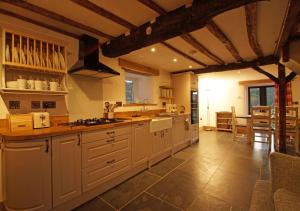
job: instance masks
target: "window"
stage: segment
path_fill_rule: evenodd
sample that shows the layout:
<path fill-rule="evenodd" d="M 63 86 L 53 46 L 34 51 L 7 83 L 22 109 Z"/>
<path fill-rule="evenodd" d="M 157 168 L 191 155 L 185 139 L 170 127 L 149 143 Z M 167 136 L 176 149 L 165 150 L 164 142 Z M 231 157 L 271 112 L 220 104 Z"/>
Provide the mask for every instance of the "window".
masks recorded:
<path fill-rule="evenodd" d="M 255 87 L 249 87 L 248 90 L 248 109 L 250 115 L 252 105 L 253 106 L 271 106 L 273 107 L 275 103 L 275 90 L 274 86 L 259 86 Z"/>
<path fill-rule="evenodd" d="M 125 95 L 126 103 L 129 104 L 149 103 L 153 103 L 153 77 L 144 75 L 127 72 L 125 72 Z"/>
<path fill-rule="evenodd" d="M 133 103 L 134 101 L 134 84 L 133 80 L 125 80 L 125 84 L 126 98 L 126 102 L 129 103 Z"/>

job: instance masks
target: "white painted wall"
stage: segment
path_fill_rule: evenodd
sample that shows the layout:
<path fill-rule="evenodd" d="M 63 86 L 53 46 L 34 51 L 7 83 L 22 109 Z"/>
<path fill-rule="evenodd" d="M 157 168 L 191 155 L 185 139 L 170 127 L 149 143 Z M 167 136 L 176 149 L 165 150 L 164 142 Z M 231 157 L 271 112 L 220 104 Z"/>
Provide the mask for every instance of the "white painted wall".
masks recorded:
<path fill-rule="evenodd" d="M 199 110 L 200 126 L 208 125 L 207 110 L 207 103 L 209 99 L 210 126 L 215 126 L 216 120 L 215 112 L 219 111 L 231 111 L 231 106 L 235 106 L 236 112 L 238 114 L 245 114 L 248 112 L 247 103 L 247 87 L 245 86 L 239 85 L 239 81 L 267 79 L 267 77 L 251 69 L 245 69 L 243 70 L 229 71 L 217 73 L 201 74 L 198 76 L 199 82 Z M 298 76 L 292 83 L 292 87 L 293 101 L 300 101 L 300 79 Z M 273 65 L 262 67 L 269 72 L 277 76 L 277 67 Z"/>

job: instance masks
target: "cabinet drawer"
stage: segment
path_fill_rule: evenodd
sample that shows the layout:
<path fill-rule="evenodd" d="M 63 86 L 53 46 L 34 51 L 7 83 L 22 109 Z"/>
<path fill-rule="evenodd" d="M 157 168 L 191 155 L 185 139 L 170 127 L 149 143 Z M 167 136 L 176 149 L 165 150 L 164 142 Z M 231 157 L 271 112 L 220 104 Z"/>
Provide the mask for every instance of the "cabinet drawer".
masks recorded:
<path fill-rule="evenodd" d="M 124 149 L 102 156 L 102 157 L 97 164 L 83 169 L 82 175 L 83 183 L 83 191 L 87 191 L 98 186 L 99 185 L 119 175 L 120 175 L 130 169 L 131 158 L 129 149 Z"/>
<path fill-rule="evenodd" d="M 95 141 L 90 143 L 86 143 L 82 145 L 83 168 L 93 165 L 97 164 L 102 159 L 103 155 L 104 155 L 123 149 L 129 149 L 129 135 L 123 135 L 112 138 L 99 140 L 100 141 Z"/>
<path fill-rule="evenodd" d="M 131 126 L 125 126 L 127 127 L 122 127 L 109 129 L 92 131 L 88 132 L 84 132 L 82 135 L 82 143 L 86 143 L 96 141 L 98 140 L 111 138 L 122 135 L 131 133 Z"/>

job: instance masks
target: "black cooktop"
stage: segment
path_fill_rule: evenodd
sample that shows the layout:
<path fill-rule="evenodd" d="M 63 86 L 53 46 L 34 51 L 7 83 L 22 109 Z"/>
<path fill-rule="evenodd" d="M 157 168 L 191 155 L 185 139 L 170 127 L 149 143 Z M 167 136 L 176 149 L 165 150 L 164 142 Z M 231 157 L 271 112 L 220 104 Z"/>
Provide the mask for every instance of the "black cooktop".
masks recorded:
<path fill-rule="evenodd" d="M 80 119 L 73 122 L 69 122 L 64 124 L 65 125 L 73 127 L 76 126 L 88 126 L 99 125 L 115 123 L 122 122 L 124 121 L 124 119 L 118 118 L 111 119 L 99 118 L 92 118 L 90 119 Z"/>

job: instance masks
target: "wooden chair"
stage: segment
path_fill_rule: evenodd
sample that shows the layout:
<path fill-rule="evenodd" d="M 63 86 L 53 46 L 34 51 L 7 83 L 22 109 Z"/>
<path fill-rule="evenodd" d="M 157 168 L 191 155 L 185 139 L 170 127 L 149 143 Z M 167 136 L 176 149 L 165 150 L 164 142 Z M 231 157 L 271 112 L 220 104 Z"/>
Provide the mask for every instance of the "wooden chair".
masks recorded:
<path fill-rule="evenodd" d="M 272 134 L 271 119 L 271 107 L 269 106 L 253 106 L 251 109 L 251 131 L 252 143 L 256 142 L 263 143 L 267 143 L 269 146 L 269 151 L 271 151 Z M 261 140 L 258 141 L 254 138 L 259 136 Z M 266 141 L 262 140 L 266 138 Z"/>
<path fill-rule="evenodd" d="M 299 137 L 298 118 L 298 107 L 288 106 L 286 108 L 286 145 L 288 146 L 295 147 L 295 152 L 298 153 L 299 153 Z M 277 106 L 275 109 L 275 143 L 274 143 L 276 151 L 280 150 L 279 149 L 279 109 Z"/>
<path fill-rule="evenodd" d="M 244 135 L 248 136 L 247 124 L 246 126 L 246 124 L 242 124 L 238 122 L 236 116 L 235 107 L 233 106 L 231 107 L 232 115 L 232 120 L 231 125 L 232 123 L 233 140 L 236 141 L 237 139 L 238 138 L 246 136 Z M 241 136 L 242 135 L 244 136 Z"/>

